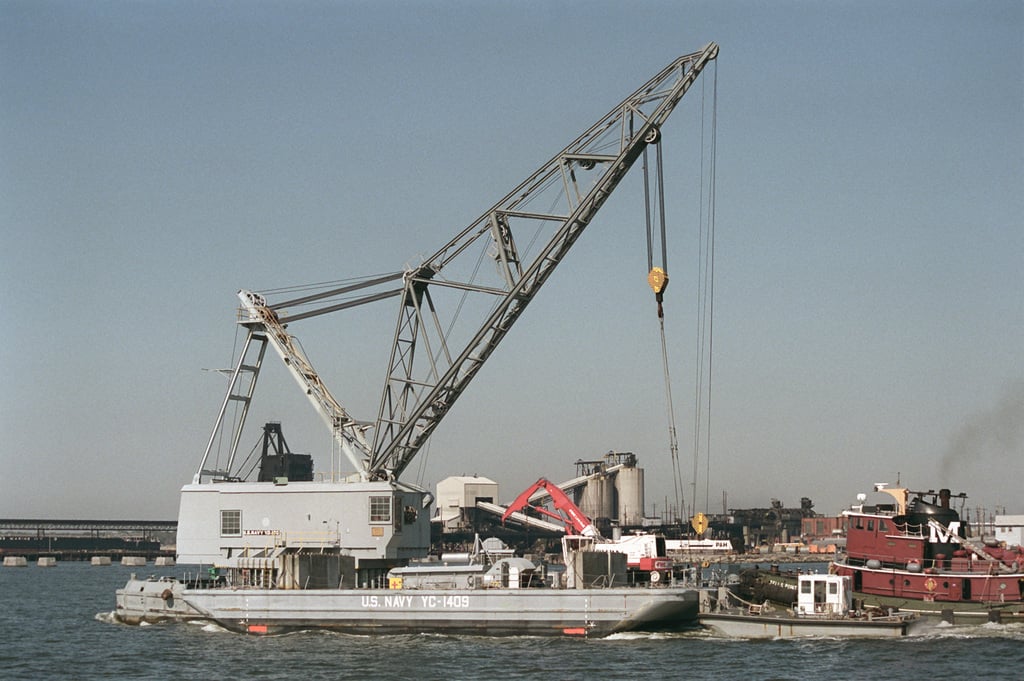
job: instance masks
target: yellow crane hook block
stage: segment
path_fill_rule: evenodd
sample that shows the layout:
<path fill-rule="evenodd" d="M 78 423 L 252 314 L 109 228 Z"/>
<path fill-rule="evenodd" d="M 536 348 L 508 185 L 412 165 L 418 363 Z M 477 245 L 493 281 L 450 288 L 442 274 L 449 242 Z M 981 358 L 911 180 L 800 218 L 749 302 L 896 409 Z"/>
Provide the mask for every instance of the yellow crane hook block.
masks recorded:
<path fill-rule="evenodd" d="M 669 280 L 667 273 L 661 267 L 653 267 L 649 273 L 647 279 L 649 285 L 655 294 L 658 305 L 658 314 L 659 318 L 663 317 L 663 311 L 662 304 L 664 291 L 667 287 Z"/>

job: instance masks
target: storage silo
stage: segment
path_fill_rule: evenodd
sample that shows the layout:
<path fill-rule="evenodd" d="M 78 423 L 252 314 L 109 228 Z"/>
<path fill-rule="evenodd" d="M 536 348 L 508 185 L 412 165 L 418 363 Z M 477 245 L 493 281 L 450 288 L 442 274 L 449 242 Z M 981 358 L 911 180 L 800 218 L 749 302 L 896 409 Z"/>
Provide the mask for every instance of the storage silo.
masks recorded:
<path fill-rule="evenodd" d="M 624 467 L 616 473 L 614 487 L 617 493 L 618 503 L 618 522 L 624 526 L 641 525 L 644 511 L 644 469 L 637 467 Z"/>
<path fill-rule="evenodd" d="M 600 476 L 587 481 L 580 498 L 578 505 L 583 513 L 596 523 L 599 518 L 614 519 L 615 503 L 615 491 L 612 481 L 606 476 Z"/>

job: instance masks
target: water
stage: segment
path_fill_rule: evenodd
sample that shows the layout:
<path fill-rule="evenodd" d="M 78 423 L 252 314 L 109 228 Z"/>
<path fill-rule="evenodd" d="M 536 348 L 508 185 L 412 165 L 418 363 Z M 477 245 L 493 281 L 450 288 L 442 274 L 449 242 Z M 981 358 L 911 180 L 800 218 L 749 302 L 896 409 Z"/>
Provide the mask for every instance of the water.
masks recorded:
<path fill-rule="evenodd" d="M 3 678 L 140 679 L 195 679 L 206 678 L 315 680 L 320 679 L 428 680 L 561 679 L 618 679 L 666 681 L 670 679 L 741 679 L 750 680 L 975 678 L 980 672 L 993 678 L 1024 679 L 1024 625 L 940 626 L 919 637 L 890 640 L 835 640 L 741 641 L 716 638 L 705 633 L 620 635 L 601 640 L 424 636 L 365 637 L 313 632 L 276 637 L 252 637 L 225 632 L 214 626 L 178 623 L 133 627 L 112 623 L 113 593 L 131 574 L 179 574 L 180 568 L 95 567 L 87 563 L 66 562 L 52 568 L 0 568 L 0 674 Z"/>

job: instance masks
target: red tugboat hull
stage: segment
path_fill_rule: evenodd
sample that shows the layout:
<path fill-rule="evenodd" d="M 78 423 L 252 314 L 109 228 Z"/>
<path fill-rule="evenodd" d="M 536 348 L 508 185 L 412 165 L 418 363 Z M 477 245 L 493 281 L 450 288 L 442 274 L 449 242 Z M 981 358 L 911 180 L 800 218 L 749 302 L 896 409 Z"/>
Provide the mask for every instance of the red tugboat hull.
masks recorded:
<path fill-rule="evenodd" d="M 844 512 L 848 523 L 846 556 L 831 563 L 831 571 L 851 577 L 856 597 L 862 599 L 866 607 L 898 608 L 942 617 L 947 620 L 1024 621 L 1024 570 L 1024 548 L 995 545 L 970 536 L 967 525 L 949 502 L 954 498 L 948 490 L 918 492 L 876 485 L 876 491 L 887 493 L 897 501 L 894 505 L 867 507 L 862 504 Z M 966 499 L 961 493 L 955 498 Z"/>

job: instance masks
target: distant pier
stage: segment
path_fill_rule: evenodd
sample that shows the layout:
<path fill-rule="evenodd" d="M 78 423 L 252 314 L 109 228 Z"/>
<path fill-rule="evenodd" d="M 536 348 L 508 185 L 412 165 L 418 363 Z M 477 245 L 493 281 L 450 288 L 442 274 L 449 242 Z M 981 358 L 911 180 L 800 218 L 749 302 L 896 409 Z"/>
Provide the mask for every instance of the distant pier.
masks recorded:
<path fill-rule="evenodd" d="M 111 562 L 120 564 L 124 558 L 144 558 L 148 561 L 155 561 L 159 558 L 175 558 L 177 521 L 135 520 L 6 519 L 0 519 L 0 554 L 5 560 L 9 557 L 22 557 L 30 561 L 36 561 L 40 558 L 52 558 L 58 561 L 89 561 L 96 557 L 109 558 Z"/>

